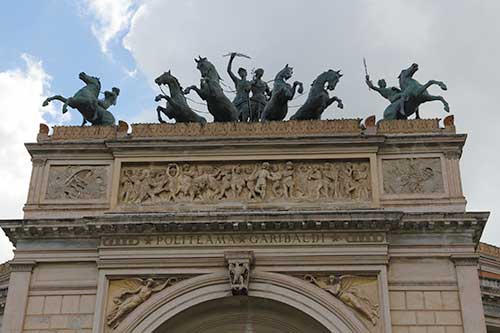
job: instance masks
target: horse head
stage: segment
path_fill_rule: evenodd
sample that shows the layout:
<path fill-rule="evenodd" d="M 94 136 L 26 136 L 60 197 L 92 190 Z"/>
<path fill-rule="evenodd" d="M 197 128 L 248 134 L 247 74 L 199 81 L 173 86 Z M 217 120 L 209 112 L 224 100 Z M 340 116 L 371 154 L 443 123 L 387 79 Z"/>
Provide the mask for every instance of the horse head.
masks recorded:
<path fill-rule="evenodd" d="M 293 68 L 286 64 L 286 65 L 282 70 L 278 72 L 275 78 L 275 81 L 285 81 L 291 78 L 293 74 Z"/>
<path fill-rule="evenodd" d="M 79 73 L 79 79 L 86 83 L 88 85 L 95 85 L 98 89 L 99 90 L 101 89 L 101 85 L 100 80 L 98 77 L 94 77 L 89 75 L 84 72 L 80 72 L 82 73 Z"/>
<path fill-rule="evenodd" d="M 313 84 L 320 78 L 322 79 L 320 83 L 324 86 L 325 83 L 327 83 L 327 87 L 326 88 L 331 91 L 333 91 L 338 83 L 343 74 L 340 73 L 340 70 L 336 71 L 335 71 L 331 69 L 321 75 L 313 83 Z"/>
<path fill-rule="evenodd" d="M 158 85 L 164 85 L 177 84 L 180 88 L 180 84 L 176 77 L 175 77 L 172 75 L 170 70 L 167 72 L 165 72 L 155 79 L 155 83 Z"/>
<path fill-rule="evenodd" d="M 399 79 L 404 81 L 404 80 L 412 78 L 414 74 L 418 71 L 419 67 L 418 64 L 414 63 L 406 69 L 403 69 L 398 77 Z"/>
<path fill-rule="evenodd" d="M 194 59 L 197 64 L 197 68 L 200 72 L 202 77 L 207 79 L 220 80 L 221 80 L 221 78 L 218 73 L 214 65 L 204 57 L 199 56 L 198 60 L 197 58 Z"/>

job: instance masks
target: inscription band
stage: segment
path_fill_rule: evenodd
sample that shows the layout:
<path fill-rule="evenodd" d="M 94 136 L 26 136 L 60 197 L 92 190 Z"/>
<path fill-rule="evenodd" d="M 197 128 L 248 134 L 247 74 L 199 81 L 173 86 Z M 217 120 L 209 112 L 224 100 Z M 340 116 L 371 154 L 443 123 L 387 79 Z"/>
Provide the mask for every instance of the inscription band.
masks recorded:
<path fill-rule="evenodd" d="M 144 235 L 108 236 L 102 237 L 101 244 L 102 247 L 178 247 L 189 246 L 193 247 L 208 246 L 261 246 L 302 245 L 306 246 L 315 245 L 347 244 L 356 243 L 382 243 L 386 241 L 384 233 L 355 233 L 321 232 L 270 232 L 266 233 L 260 232 L 254 233 L 193 233 L 189 234 L 185 233 Z"/>

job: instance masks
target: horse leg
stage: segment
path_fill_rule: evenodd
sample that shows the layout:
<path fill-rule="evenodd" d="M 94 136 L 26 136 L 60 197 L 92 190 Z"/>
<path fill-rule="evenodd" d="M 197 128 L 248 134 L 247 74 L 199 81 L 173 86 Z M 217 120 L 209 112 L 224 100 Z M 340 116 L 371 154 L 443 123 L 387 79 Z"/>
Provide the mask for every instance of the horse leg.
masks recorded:
<path fill-rule="evenodd" d="M 160 106 L 157 107 L 158 121 L 161 123 L 167 123 L 162 119 L 161 114 L 162 112 L 166 114 L 166 108 L 164 108 Z"/>
<path fill-rule="evenodd" d="M 298 81 L 293 82 L 292 92 L 291 96 L 287 99 L 292 100 L 294 97 L 298 86 L 298 91 L 301 95 L 303 92 L 303 83 Z"/>
<path fill-rule="evenodd" d="M 73 102 L 72 98 L 68 98 L 64 103 L 62 109 L 62 113 L 65 114 L 68 110 L 67 111 L 68 106 L 68 103 Z"/>
<path fill-rule="evenodd" d="M 425 84 L 420 87 L 416 94 L 417 96 L 423 94 L 429 87 L 433 85 L 437 85 L 443 90 L 447 90 L 447 86 L 441 81 L 434 80 L 430 80 Z"/>
<path fill-rule="evenodd" d="M 446 112 L 450 112 L 449 104 L 448 103 L 443 97 L 439 95 L 435 96 L 431 95 L 425 95 L 425 102 L 436 101 L 441 101 L 444 107 L 444 109 Z"/>
<path fill-rule="evenodd" d="M 336 96 L 331 97 L 333 98 L 328 99 L 327 104 L 326 102 L 326 107 L 330 106 L 332 103 L 336 101 L 337 103 L 337 107 L 341 109 L 343 109 L 343 103 L 341 99 Z"/>
<path fill-rule="evenodd" d="M 194 86 L 187 87 L 184 91 L 183 93 L 188 95 L 191 90 L 195 90 L 196 92 L 202 100 L 206 100 L 207 96 L 204 92 L 204 91 L 193 85 Z"/>
<path fill-rule="evenodd" d="M 42 105 L 43 106 L 47 106 L 50 102 L 54 100 L 58 100 L 64 103 L 68 102 L 66 101 L 68 100 L 64 97 L 60 95 L 56 95 L 51 97 L 50 97 L 45 100 Z"/>
<path fill-rule="evenodd" d="M 87 120 L 83 117 L 82 116 L 83 120 L 81 125 L 83 128 L 83 125 L 84 127 L 87 122 Z"/>
<path fill-rule="evenodd" d="M 161 94 L 157 95 L 155 98 L 155 102 L 158 102 L 165 98 L 165 95 Z"/>

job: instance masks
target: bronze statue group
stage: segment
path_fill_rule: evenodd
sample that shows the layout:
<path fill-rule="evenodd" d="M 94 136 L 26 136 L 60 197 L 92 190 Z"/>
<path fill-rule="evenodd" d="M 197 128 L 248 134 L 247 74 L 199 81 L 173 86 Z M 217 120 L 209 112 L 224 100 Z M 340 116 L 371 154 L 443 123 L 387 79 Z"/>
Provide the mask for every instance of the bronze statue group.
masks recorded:
<path fill-rule="evenodd" d="M 293 68 L 287 65 L 275 75 L 272 90 L 263 79 L 264 71 L 261 67 L 254 71 L 252 80 L 248 80 L 248 72 L 243 67 L 237 70 L 238 76 L 233 73 L 232 65 L 237 56 L 250 58 L 242 54 L 233 52 L 228 54 L 229 58 L 227 71 L 235 87 L 235 96 L 232 102 L 226 95 L 221 85 L 221 79 L 214 65 L 207 58 L 199 57 L 194 60 L 201 75 L 199 87 L 193 85 L 183 89 L 177 79 L 168 71 L 156 78 L 155 83 L 161 87 L 168 86 L 170 95 L 164 94 L 157 95 L 154 101 L 166 100 L 166 107 L 157 106 L 158 120 L 163 124 L 162 113 L 178 122 L 191 122 L 206 123 L 206 119 L 200 115 L 188 105 L 186 97 L 193 89 L 205 103 L 209 113 L 213 116 L 214 122 L 252 122 L 283 121 L 287 115 L 289 101 L 293 100 L 297 92 L 303 94 L 303 82 L 295 81 L 291 84 L 287 82 L 293 75 Z M 449 106 L 446 100 L 441 96 L 430 95 L 427 90 L 431 85 L 438 85 L 443 91 L 448 89 L 442 81 L 431 80 L 424 84 L 419 83 L 413 76 L 420 69 L 416 63 L 403 70 L 398 77 L 399 87 L 387 87 L 385 80 L 381 79 L 375 87 L 367 72 L 365 79 L 369 88 L 377 92 L 391 103 L 383 113 L 383 119 L 406 119 L 413 114 L 419 119 L 419 105 L 432 101 L 441 101 L 445 111 L 449 113 Z M 64 103 L 62 110 L 65 114 L 68 106 L 78 110 L 83 116 L 83 125 L 88 122 L 93 125 L 106 126 L 115 125 L 115 118 L 107 109 L 116 103 L 120 90 L 116 87 L 104 92 L 104 99 L 99 99 L 101 84 L 99 79 L 82 72 L 78 76 L 86 85 L 72 97 L 66 98 L 60 95 L 49 97 L 43 103 L 43 107 L 53 100 L 58 100 Z M 336 96 L 330 97 L 328 92 L 334 90 L 342 75 L 339 71 L 329 69 L 318 76 L 312 83 L 306 101 L 289 120 L 319 120 L 326 109 L 335 101 L 338 108 L 343 108 L 342 100 Z"/>

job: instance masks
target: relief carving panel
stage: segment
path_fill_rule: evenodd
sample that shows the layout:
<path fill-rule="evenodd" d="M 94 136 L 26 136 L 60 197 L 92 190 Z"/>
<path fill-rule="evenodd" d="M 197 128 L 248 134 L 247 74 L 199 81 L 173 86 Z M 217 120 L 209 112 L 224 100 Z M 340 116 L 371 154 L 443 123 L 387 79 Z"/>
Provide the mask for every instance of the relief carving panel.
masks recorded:
<path fill-rule="evenodd" d="M 380 316 L 379 312 L 377 284 L 377 278 L 375 277 L 348 275 L 333 275 L 311 274 L 306 274 L 303 279 L 328 292 L 357 313 L 362 319 L 371 324 L 374 328 L 378 326 Z"/>
<path fill-rule="evenodd" d="M 141 304 L 150 298 L 154 294 L 174 284 L 179 281 L 180 278 L 172 277 L 167 279 L 159 280 L 149 278 L 145 279 L 137 278 L 133 278 L 111 281 L 109 288 L 109 299 L 107 308 L 106 323 L 109 328 L 114 329 L 121 323 L 125 317 Z"/>
<path fill-rule="evenodd" d="M 49 172 L 46 194 L 44 199 L 53 200 L 102 200 L 106 198 L 108 182 L 108 166 L 70 165 L 51 165 Z"/>
<path fill-rule="evenodd" d="M 365 160 L 337 161 L 265 162 L 253 162 L 185 163 L 153 163 L 149 164 L 131 163 L 122 166 L 120 178 L 119 203 L 131 205 L 151 205 L 184 202 L 216 203 L 222 201 L 245 202 L 301 202 L 305 201 L 318 202 L 370 202 L 372 196 L 369 161 Z"/>
<path fill-rule="evenodd" d="M 413 159 L 409 158 L 393 159 L 387 159 L 382 161 L 383 175 L 383 183 L 384 193 L 389 194 L 425 194 L 444 193 L 444 187 L 441 163 L 440 158 L 423 158 Z"/>

